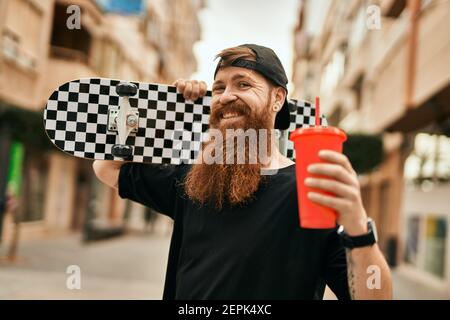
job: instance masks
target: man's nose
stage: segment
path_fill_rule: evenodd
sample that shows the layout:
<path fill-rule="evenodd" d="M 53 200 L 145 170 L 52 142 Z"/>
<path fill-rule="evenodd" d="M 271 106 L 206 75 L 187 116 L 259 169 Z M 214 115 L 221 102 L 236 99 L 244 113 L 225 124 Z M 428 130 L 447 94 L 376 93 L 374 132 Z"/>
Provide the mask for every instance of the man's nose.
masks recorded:
<path fill-rule="evenodd" d="M 237 100 L 237 98 L 233 91 L 227 88 L 224 91 L 221 95 L 219 100 L 222 105 L 225 105 L 236 100 Z"/>

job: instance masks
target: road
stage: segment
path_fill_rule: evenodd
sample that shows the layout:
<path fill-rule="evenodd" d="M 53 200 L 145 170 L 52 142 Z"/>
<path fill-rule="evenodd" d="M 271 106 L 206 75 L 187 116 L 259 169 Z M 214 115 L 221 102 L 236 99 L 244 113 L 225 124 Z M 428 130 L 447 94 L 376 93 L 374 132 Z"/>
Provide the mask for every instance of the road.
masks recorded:
<path fill-rule="evenodd" d="M 131 233 L 121 237 L 85 244 L 80 241 L 81 236 L 76 234 L 54 237 L 32 241 L 23 241 L 19 248 L 19 260 L 13 264 L 0 262 L 0 300 L 7 299 L 161 299 L 162 295 L 170 239 L 170 235 L 158 232 L 154 234 Z M 394 288 L 394 299 L 447 299 L 447 294 L 439 294 L 418 283 L 410 281 L 393 270 Z M 66 282 L 72 275 L 65 272 L 70 265 L 79 266 L 81 275 L 80 279 L 81 289 L 69 289 Z M 325 294 L 325 299 L 336 299 L 328 289 Z M 0 250 L 0 257 L 6 253 L 3 246 Z"/>
<path fill-rule="evenodd" d="M 112 239 L 95 242 L 87 245 L 81 243 L 79 233 L 68 236 L 44 239 L 36 241 L 22 243 L 19 249 L 18 261 L 14 264 L 2 262 L 0 266 L 0 299 L 161 299 L 162 296 L 170 237 L 165 235 L 132 234 Z M 77 265 L 80 269 L 80 279 L 81 289 L 69 289 L 66 284 L 69 277 L 74 274 L 65 273 L 70 265 Z M 5 255 L 4 247 L 0 255 Z"/>

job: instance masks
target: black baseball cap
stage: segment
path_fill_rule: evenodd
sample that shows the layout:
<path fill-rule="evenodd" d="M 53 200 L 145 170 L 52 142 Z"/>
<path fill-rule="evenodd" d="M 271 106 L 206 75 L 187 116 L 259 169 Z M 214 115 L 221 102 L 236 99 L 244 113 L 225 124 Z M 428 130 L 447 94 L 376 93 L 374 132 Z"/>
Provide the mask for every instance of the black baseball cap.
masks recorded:
<path fill-rule="evenodd" d="M 231 63 L 231 66 L 247 68 L 257 71 L 273 83 L 284 88 L 288 93 L 287 86 L 288 80 L 284 69 L 281 62 L 274 51 L 272 49 L 254 44 L 243 44 L 238 47 L 246 47 L 252 50 L 256 56 L 256 61 L 249 60 L 238 58 Z M 281 109 L 277 114 L 275 120 L 275 129 L 279 129 L 284 130 L 289 128 L 290 122 L 290 113 L 287 98 L 286 98 Z M 214 74 L 214 80 L 219 69 L 220 69 L 221 61 L 219 61 Z"/>

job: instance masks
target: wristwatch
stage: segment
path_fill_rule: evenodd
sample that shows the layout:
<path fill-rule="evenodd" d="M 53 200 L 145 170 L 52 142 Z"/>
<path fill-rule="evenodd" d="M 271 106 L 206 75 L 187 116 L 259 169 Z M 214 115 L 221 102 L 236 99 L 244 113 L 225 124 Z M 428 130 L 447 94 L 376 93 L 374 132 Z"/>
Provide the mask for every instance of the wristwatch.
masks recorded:
<path fill-rule="evenodd" d="M 346 233 L 342 225 L 338 228 L 337 232 L 343 246 L 348 249 L 370 246 L 376 243 L 378 238 L 376 228 L 375 222 L 369 217 L 367 223 L 368 232 L 365 234 L 357 236 L 351 236 Z"/>

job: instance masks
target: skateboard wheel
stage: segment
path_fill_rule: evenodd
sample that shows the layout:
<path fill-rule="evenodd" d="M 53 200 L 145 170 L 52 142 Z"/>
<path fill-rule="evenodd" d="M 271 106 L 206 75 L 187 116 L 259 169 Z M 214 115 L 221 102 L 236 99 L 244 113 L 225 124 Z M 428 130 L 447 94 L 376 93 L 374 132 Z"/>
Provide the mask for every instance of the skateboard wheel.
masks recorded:
<path fill-rule="evenodd" d="M 122 97 L 125 96 L 134 96 L 137 92 L 137 87 L 135 84 L 124 82 L 120 83 L 116 86 L 116 91 L 118 95 Z"/>
<path fill-rule="evenodd" d="M 112 152 L 111 152 L 113 156 L 122 158 L 125 160 L 131 160 L 133 153 L 133 147 L 131 146 L 126 145 L 122 145 L 118 144 L 120 145 L 114 145 L 112 148 Z"/>

